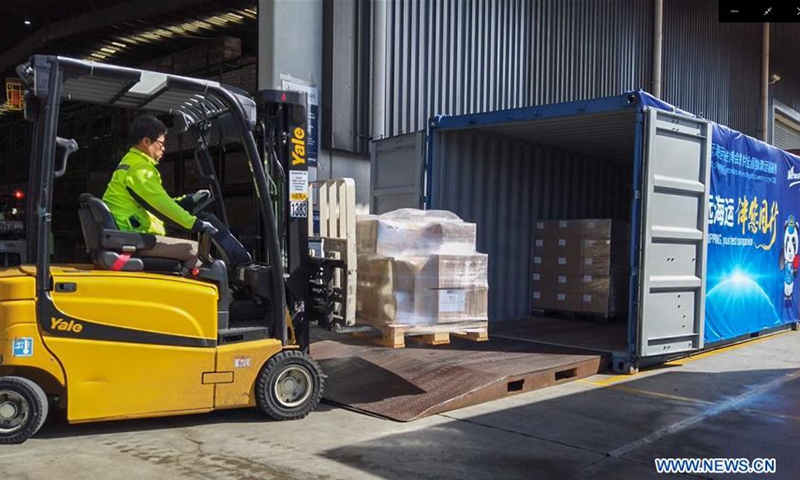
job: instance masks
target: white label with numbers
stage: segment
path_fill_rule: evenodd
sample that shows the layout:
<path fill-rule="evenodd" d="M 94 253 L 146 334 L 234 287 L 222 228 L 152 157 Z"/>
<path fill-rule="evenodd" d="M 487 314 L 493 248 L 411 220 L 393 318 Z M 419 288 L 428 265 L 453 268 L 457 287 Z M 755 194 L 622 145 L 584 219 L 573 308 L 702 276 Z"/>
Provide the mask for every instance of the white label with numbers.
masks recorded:
<path fill-rule="evenodd" d="M 304 201 L 292 201 L 290 204 L 290 216 L 293 218 L 308 218 L 308 202 Z"/>

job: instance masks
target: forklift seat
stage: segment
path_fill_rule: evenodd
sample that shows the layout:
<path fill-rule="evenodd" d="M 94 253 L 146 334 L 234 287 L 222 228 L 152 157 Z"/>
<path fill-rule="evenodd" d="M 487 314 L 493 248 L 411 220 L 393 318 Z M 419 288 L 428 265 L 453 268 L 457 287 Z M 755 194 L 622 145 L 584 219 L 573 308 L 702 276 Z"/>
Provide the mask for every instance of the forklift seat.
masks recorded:
<path fill-rule="evenodd" d="M 134 256 L 137 252 L 153 248 L 156 240 L 154 235 L 120 231 L 110 211 L 103 201 L 86 192 L 79 196 L 79 215 L 87 253 L 90 254 L 96 266 L 109 270 L 165 272 L 180 272 L 183 266 L 181 262 L 174 259 L 151 257 L 138 258 Z"/>

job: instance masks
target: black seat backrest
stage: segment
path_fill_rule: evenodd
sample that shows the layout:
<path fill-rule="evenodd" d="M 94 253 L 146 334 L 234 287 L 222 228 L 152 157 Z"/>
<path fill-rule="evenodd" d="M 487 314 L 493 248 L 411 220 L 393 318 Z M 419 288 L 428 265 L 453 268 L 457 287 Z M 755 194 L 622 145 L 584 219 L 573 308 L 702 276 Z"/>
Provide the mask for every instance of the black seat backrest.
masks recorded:
<path fill-rule="evenodd" d="M 113 217 L 109 209 L 104 202 L 88 193 L 82 193 L 79 198 L 79 203 L 82 208 L 87 208 L 95 222 L 103 228 L 107 230 L 119 230 Z"/>
<path fill-rule="evenodd" d="M 94 255 L 102 251 L 102 237 L 103 231 L 109 225 L 110 229 L 116 230 L 118 229 L 107 206 L 100 200 L 88 193 L 80 194 L 79 201 L 79 216 L 87 253 Z M 111 226 L 107 221 L 110 220 Z"/>
<path fill-rule="evenodd" d="M 115 266 L 122 253 L 134 253 L 153 248 L 155 241 L 154 235 L 120 231 L 109 209 L 102 200 L 95 197 L 88 193 L 79 195 L 79 216 L 86 246 L 86 250 L 92 257 L 95 264 L 105 269 L 112 269 L 130 271 L 139 271 L 180 272 L 182 265 L 178 260 L 151 257 L 142 259 L 138 258 L 126 258 L 121 266 Z"/>
<path fill-rule="evenodd" d="M 116 224 L 110 211 L 103 201 L 87 193 L 80 194 L 79 201 L 80 207 L 79 214 L 88 252 L 94 254 L 104 251 L 123 252 L 133 253 L 138 251 L 150 249 L 155 245 L 155 235 L 120 231 Z"/>

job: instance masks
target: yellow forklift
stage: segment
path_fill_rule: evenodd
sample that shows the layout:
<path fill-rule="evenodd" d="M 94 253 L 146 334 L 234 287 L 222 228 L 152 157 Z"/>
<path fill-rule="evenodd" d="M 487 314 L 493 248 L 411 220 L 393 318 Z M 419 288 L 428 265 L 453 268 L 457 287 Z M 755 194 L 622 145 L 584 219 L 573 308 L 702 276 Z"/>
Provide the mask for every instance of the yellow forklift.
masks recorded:
<path fill-rule="evenodd" d="M 309 258 L 305 98 L 293 92 L 263 91 L 254 97 L 214 82 L 61 57 L 36 55 L 16 70 L 26 85 L 25 116 L 34 126 L 29 178 L 27 219 L 29 264 L 0 269 L 0 443 L 22 443 L 41 428 L 51 408 L 64 409 L 69 423 L 204 413 L 221 409 L 255 407 L 276 420 L 300 419 L 318 407 L 326 378 L 318 365 L 308 354 L 308 323 L 312 314 L 329 311 L 330 298 L 315 298 L 314 281 L 324 267 Z M 196 139 L 195 162 L 212 193 L 211 199 L 193 207 L 192 213 L 212 223 L 219 232 L 199 236 L 202 268 L 187 268 L 174 260 L 137 256 L 153 246 L 153 236 L 119 231 L 104 202 L 89 194 L 80 194 L 78 214 L 92 265 L 51 265 L 49 250 L 53 186 L 68 169 L 68 156 L 78 148 L 75 141 L 58 137 L 59 111 L 64 101 L 142 110 L 173 118 L 173 126 Z M 224 199 L 208 146 L 212 129 L 239 143 L 250 169 L 255 193 L 257 234 L 249 249 L 230 233 Z"/>

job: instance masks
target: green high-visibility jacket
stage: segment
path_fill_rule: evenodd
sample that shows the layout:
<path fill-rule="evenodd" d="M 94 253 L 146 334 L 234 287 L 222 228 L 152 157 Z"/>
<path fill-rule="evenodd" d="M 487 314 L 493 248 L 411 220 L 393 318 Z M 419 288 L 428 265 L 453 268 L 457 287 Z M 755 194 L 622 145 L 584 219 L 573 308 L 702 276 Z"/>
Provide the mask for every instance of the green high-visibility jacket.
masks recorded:
<path fill-rule="evenodd" d="M 145 153 L 132 147 L 122 159 L 114 173 L 102 199 L 109 208 L 119 229 L 123 231 L 165 235 L 164 220 L 172 223 L 191 231 L 197 219 L 179 205 L 167 193 L 162 186 L 161 177 L 156 167 L 157 162 Z"/>

